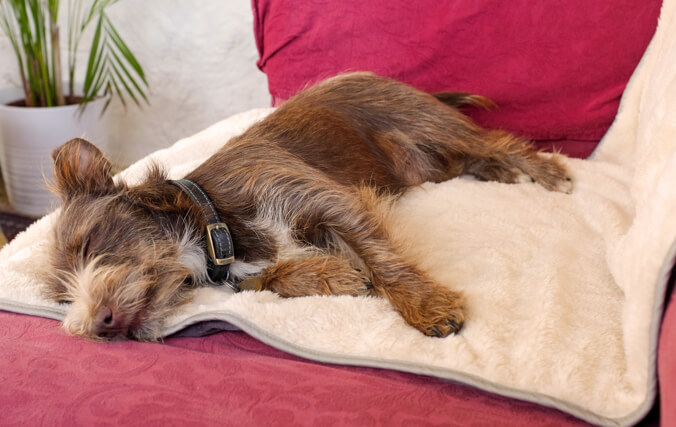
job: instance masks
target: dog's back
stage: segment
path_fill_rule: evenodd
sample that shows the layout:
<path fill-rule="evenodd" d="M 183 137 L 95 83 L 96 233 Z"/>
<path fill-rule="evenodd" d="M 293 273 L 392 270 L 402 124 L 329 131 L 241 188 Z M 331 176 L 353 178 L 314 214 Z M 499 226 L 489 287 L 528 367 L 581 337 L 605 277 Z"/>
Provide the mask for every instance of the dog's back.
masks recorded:
<path fill-rule="evenodd" d="M 231 142 L 223 148 L 223 156 L 247 156 L 251 151 L 238 150 L 240 144 L 260 146 L 262 150 L 270 150 L 272 145 L 289 153 L 293 157 L 322 172 L 340 184 L 347 185 L 367 184 L 394 194 L 427 181 L 439 182 L 448 179 L 451 166 L 457 164 L 466 146 L 478 145 L 475 141 L 484 138 L 484 132 L 453 106 L 468 105 L 482 105 L 485 98 L 459 93 L 446 93 L 435 96 L 415 90 L 404 84 L 368 73 L 354 73 L 330 79 L 298 95 L 281 106 L 265 120 Z M 212 161 L 216 164 L 222 164 L 218 154 Z"/>

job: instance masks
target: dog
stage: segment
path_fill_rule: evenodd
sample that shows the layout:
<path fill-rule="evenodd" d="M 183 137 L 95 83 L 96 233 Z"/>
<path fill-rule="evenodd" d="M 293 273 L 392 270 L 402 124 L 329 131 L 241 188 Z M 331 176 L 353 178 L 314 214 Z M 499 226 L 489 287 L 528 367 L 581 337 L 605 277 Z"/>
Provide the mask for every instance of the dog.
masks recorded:
<path fill-rule="evenodd" d="M 385 298 L 410 326 L 431 337 L 445 337 L 460 330 L 465 320 L 463 295 L 449 287 L 439 284 L 406 259 L 389 237 L 378 212 L 409 189 L 429 181 L 438 183 L 468 173 L 479 179 L 509 183 L 534 182 L 551 191 L 571 192 L 573 184 L 559 155 L 542 155 L 530 142 L 503 131 L 482 129 L 460 111 L 465 107 L 491 108 L 493 102 L 481 96 L 455 92 L 429 94 L 393 80 L 362 72 L 336 76 L 301 92 L 239 136 L 233 138 L 183 180 L 170 181 L 160 166 L 151 166 L 142 184 L 131 186 L 113 179 L 110 162 L 94 145 L 83 139 L 70 140 L 52 153 L 55 168 L 53 189 L 63 201 L 49 240 L 49 263 L 44 275 L 45 295 L 58 302 L 71 303 L 63 324 L 66 332 L 94 340 L 131 339 L 153 341 L 160 339 L 163 319 L 189 299 L 193 288 L 226 284 L 232 287 L 272 291 L 285 298 L 318 295 L 367 295 Z"/>

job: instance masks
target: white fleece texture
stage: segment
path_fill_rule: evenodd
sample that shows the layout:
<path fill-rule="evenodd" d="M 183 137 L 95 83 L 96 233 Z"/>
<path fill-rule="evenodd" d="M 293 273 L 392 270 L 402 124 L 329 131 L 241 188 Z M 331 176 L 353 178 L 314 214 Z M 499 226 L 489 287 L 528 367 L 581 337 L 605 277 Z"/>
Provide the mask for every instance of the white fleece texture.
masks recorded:
<path fill-rule="evenodd" d="M 461 334 L 442 339 L 426 337 L 407 325 L 386 301 L 377 298 L 321 297 L 283 299 L 269 292 L 232 294 L 219 289 L 198 289 L 195 300 L 166 321 L 167 335 L 200 320 L 223 319 L 278 348 L 320 361 L 397 369 L 454 380 L 506 395 L 555 407 L 595 423 L 624 426 L 638 421 L 651 408 L 656 388 L 656 347 L 666 281 L 674 259 L 676 230 L 676 0 L 666 0 L 656 34 L 627 88 L 615 122 L 590 160 L 567 160 L 576 187 L 571 195 L 549 192 L 535 184 L 506 185 L 461 178 L 438 184 L 425 184 L 399 200 L 388 228 L 405 247 L 407 255 L 440 282 L 465 293 L 468 303 L 468 319 Z M 57 212 L 35 223 L 0 252 L 0 308 L 60 319 L 67 308 L 41 299 L 32 267 L 44 259 L 45 237 Z M 172 179 L 184 176 L 232 137 L 270 112 L 267 108 L 237 115 L 145 158 L 122 173 L 120 178 L 134 183 L 144 173 L 151 159 L 168 166 Z"/>

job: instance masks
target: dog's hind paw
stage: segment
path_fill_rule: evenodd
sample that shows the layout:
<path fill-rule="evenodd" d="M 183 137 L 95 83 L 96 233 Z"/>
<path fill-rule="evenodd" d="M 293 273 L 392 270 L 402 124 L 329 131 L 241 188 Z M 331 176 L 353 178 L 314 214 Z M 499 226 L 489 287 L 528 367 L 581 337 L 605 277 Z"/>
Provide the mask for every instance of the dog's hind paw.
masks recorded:
<path fill-rule="evenodd" d="M 538 162 L 537 167 L 533 168 L 526 173 L 531 182 L 536 182 L 549 191 L 555 191 L 570 194 L 573 189 L 573 182 L 568 171 L 566 166 L 558 159 L 556 154 L 546 156 L 541 155 L 541 162 Z"/>
<path fill-rule="evenodd" d="M 573 182 L 571 178 L 566 176 L 565 180 L 559 182 L 557 186 L 556 191 L 562 192 L 568 194 L 572 193 L 573 189 Z"/>

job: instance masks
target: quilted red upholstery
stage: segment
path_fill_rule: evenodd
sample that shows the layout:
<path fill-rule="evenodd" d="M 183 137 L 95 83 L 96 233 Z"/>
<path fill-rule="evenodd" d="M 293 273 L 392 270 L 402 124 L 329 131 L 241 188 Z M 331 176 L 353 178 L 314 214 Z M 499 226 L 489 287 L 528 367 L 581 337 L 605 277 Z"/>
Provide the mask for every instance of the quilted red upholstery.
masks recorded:
<path fill-rule="evenodd" d="M 580 157 L 588 155 L 613 121 L 625 85 L 655 31 L 661 0 L 572 0 L 564 2 L 534 2 L 530 0 L 467 0 L 461 1 L 411 0 L 344 0 L 337 2 L 318 0 L 253 0 L 255 31 L 260 57 L 258 65 L 268 78 L 270 92 L 277 103 L 286 99 L 304 87 L 341 72 L 368 70 L 406 82 L 426 91 L 457 90 L 487 95 L 501 105 L 498 111 L 472 113 L 476 120 L 489 127 L 503 128 L 547 144 L 557 142 L 564 152 Z"/>

